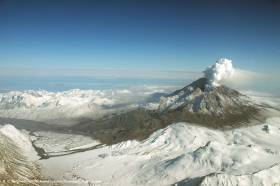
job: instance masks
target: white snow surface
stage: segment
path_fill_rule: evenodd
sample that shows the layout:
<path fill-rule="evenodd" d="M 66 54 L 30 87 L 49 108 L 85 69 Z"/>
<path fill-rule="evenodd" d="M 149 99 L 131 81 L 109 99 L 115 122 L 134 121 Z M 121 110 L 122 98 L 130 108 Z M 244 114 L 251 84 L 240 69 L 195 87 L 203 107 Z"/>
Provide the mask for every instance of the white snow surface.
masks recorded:
<path fill-rule="evenodd" d="M 229 78 L 234 74 L 235 70 L 232 64 L 232 60 L 227 59 L 225 58 L 221 58 L 213 65 L 208 67 L 205 71 L 203 71 L 205 78 L 207 78 L 213 87 L 214 86 L 219 86 L 221 81 L 225 80 L 225 79 Z"/>
<path fill-rule="evenodd" d="M 56 157 L 40 161 L 42 168 L 44 174 L 49 176 L 54 179 L 65 180 L 65 185 L 67 185 L 67 181 L 73 181 L 83 185 L 90 183 L 100 185 L 168 185 L 180 182 L 189 185 L 196 179 L 201 179 L 201 185 L 271 185 L 280 183 L 280 117 L 270 117 L 266 122 L 261 125 L 252 126 L 224 131 L 210 129 L 187 123 L 176 123 L 155 132 L 147 139 L 141 142 L 135 141 L 127 141 L 118 144 L 84 152 L 60 157 Z"/>
<path fill-rule="evenodd" d="M 45 152 L 49 155 L 55 155 L 67 153 L 67 151 L 68 151 L 87 148 L 95 146 L 99 144 L 100 144 L 100 142 L 88 136 L 86 136 L 75 134 L 63 134 L 54 132 L 46 131 L 39 131 L 34 133 L 33 133 L 32 137 L 33 139 L 32 140 L 35 146 L 41 148 L 43 148 Z"/>

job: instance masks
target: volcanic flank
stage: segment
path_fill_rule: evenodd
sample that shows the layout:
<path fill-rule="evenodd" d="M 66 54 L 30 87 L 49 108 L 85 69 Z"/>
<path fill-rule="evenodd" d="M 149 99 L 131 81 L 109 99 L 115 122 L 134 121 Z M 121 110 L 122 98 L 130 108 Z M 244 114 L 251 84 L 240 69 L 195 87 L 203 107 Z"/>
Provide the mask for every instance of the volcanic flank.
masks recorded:
<path fill-rule="evenodd" d="M 219 84 L 224 80 L 231 77 L 235 71 L 230 60 L 225 59 L 221 59 L 213 65 L 207 68 L 204 72 L 204 77 L 193 82 L 189 85 L 166 96 L 161 97 L 158 108 L 151 110 L 142 107 L 122 113 L 108 116 L 98 120 L 77 125 L 72 129 L 90 133 L 94 138 L 99 139 L 102 143 L 109 144 L 117 143 L 126 140 L 133 139 L 142 140 L 147 138 L 152 133 L 157 130 L 165 127 L 173 123 L 180 122 L 185 122 L 192 123 L 208 127 L 222 129 L 237 127 L 248 124 L 252 120 L 258 121 L 262 120 L 261 113 L 262 108 L 256 104 L 248 97 L 226 86 Z"/>

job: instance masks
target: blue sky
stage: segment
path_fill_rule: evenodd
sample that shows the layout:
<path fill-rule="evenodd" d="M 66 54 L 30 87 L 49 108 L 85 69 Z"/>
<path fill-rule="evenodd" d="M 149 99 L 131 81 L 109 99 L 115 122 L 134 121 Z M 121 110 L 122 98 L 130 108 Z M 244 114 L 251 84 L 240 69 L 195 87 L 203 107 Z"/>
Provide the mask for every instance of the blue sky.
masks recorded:
<path fill-rule="evenodd" d="M 117 0 L 91 1 L 83 0 L 79 1 L 47 0 L 0 0 L 0 73 L 7 75 L 31 75 L 39 69 L 46 69 L 43 74 L 51 76 L 53 71 L 59 71 L 62 75 L 70 71 L 74 75 L 83 74 L 83 69 L 89 69 L 116 70 L 116 74 L 131 70 L 168 71 L 172 70 L 189 71 L 201 71 L 220 57 L 226 57 L 232 59 L 236 67 L 253 71 L 277 74 L 280 68 L 280 2 L 276 0 L 265 1 L 260 0 L 252 1 L 227 0 L 221 1 L 167 1 L 161 0 L 123 1 Z M 72 69 L 80 69 L 76 71 Z"/>

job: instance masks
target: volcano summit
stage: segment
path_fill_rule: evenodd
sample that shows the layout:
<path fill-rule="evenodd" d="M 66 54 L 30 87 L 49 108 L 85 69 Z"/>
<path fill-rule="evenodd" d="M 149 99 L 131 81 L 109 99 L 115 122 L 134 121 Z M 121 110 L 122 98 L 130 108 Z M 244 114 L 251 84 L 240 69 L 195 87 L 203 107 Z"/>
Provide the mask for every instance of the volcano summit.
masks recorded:
<path fill-rule="evenodd" d="M 264 109 L 264 107 L 255 103 L 247 96 L 242 94 L 236 90 L 220 84 L 220 82 L 233 75 L 234 69 L 230 60 L 222 59 L 215 64 L 204 71 L 205 77 L 198 79 L 185 87 L 168 95 L 161 97 L 155 109 L 149 109 L 145 106 L 112 115 L 108 115 L 100 119 L 76 125 L 72 129 L 77 130 L 86 131 L 102 142 L 108 144 L 117 143 L 121 141 L 132 139 L 137 139 L 141 140 L 147 138 L 152 132 L 165 127 L 173 123 L 182 122 L 186 122 L 206 126 L 206 127 L 223 129 L 237 127 L 249 124 L 251 120 L 260 121 L 263 119 L 261 113 Z"/>

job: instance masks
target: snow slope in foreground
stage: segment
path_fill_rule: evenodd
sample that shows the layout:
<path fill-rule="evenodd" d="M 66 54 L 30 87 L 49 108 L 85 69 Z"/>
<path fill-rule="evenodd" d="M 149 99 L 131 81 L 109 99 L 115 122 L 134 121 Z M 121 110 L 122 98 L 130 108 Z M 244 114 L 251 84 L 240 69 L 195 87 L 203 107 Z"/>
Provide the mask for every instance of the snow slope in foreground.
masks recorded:
<path fill-rule="evenodd" d="M 52 158 L 40 161 L 45 175 L 61 180 L 76 181 L 80 184 L 89 182 L 94 184 L 107 185 L 167 185 L 178 183 L 189 185 L 195 181 L 204 185 L 268 185 L 280 183 L 280 118 L 274 117 L 267 120 L 265 124 L 226 131 L 213 130 L 185 123 L 177 123 L 155 132 L 147 140 L 140 142 L 130 141 L 85 152 L 59 157 Z"/>
<path fill-rule="evenodd" d="M 28 138 L 28 136 L 17 130 L 14 126 L 10 125 L 5 125 L 0 127 L 0 157 L 1 161 L 0 166 L 0 185 L 38 185 L 34 180 L 40 178 L 40 174 L 37 167 L 33 161 L 37 158 L 34 150 L 31 143 Z"/>

